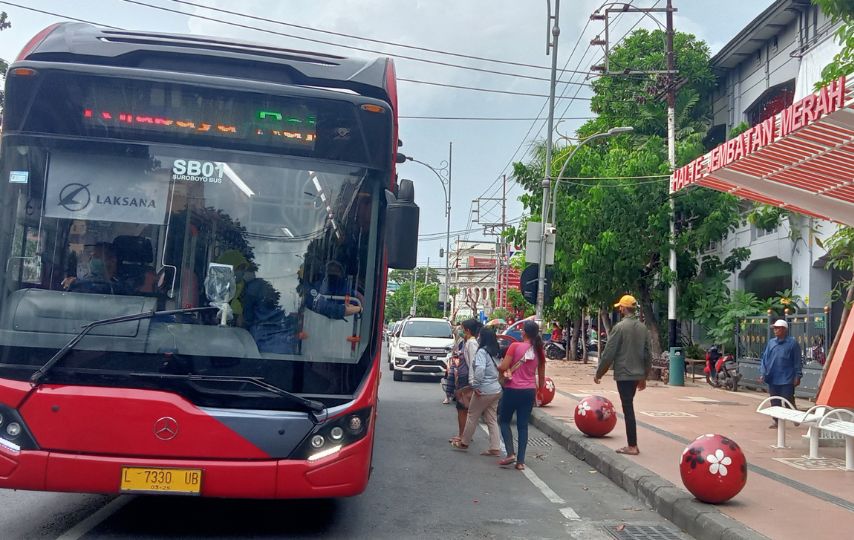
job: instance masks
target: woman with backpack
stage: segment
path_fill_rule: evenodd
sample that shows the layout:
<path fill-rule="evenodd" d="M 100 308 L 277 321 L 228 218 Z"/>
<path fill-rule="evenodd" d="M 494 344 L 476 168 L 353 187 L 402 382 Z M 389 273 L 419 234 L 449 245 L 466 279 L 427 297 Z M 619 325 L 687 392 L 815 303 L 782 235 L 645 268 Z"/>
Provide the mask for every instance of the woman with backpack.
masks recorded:
<path fill-rule="evenodd" d="M 479 421 L 482 415 L 488 427 L 490 442 L 489 449 L 480 454 L 487 456 L 500 456 L 500 434 L 497 421 L 497 409 L 502 390 L 498 381 L 499 375 L 497 357 L 499 353 L 499 345 L 494 331 L 490 328 L 481 328 L 478 337 L 478 347 L 475 357 L 472 375 L 469 382 L 474 391 L 468 410 L 467 418 L 461 440 L 451 442 L 452 448 L 459 450 L 467 450 L 476 430 Z"/>
<path fill-rule="evenodd" d="M 498 371 L 502 374 L 505 381 L 503 394 L 498 409 L 498 422 L 508 456 L 498 462 L 500 466 L 508 466 L 514 464 L 517 470 L 525 470 L 525 456 L 528 438 L 528 422 L 535 402 L 537 390 L 545 387 L 545 357 L 542 338 L 539 331 L 539 326 L 533 321 L 525 321 L 523 329 L 523 341 L 511 344 L 504 358 L 498 367 Z M 518 454 L 514 450 L 514 443 L 510 423 L 515 413 L 519 443 Z"/>

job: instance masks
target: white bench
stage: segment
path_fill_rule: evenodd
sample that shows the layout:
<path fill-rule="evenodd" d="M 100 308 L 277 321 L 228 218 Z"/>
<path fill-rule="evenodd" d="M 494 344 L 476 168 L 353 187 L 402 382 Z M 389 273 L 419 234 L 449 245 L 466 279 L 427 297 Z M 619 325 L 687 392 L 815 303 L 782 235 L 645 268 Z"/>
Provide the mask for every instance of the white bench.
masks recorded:
<path fill-rule="evenodd" d="M 845 471 L 854 471 L 854 412 L 846 409 L 834 409 L 823 416 L 817 425 L 818 429 L 816 431 L 824 430 L 841 435 L 845 437 Z"/>
<path fill-rule="evenodd" d="M 828 410 L 827 406 L 815 406 L 806 411 L 797 410 L 785 397 L 773 396 L 762 401 L 757 408 L 757 412 L 777 420 L 777 443 L 776 448 L 786 448 L 785 431 L 785 425 L 787 421 L 797 424 L 802 424 L 810 427 L 809 434 L 810 444 L 809 459 L 818 459 L 819 429 L 813 429 L 823 417 Z M 783 405 L 769 405 L 773 400 L 778 400 Z"/>

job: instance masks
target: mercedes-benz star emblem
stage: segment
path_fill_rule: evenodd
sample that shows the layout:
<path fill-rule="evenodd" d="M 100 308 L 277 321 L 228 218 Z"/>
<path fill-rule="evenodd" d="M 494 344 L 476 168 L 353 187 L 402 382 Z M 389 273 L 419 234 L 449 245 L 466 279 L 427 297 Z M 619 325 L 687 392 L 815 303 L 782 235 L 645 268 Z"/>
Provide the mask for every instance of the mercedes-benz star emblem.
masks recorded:
<path fill-rule="evenodd" d="M 89 205 L 91 198 L 90 192 L 88 188 L 88 184 L 84 185 L 79 183 L 70 183 L 63 187 L 59 195 L 59 200 L 58 204 L 70 212 L 75 212 L 83 210 Z"/>
<path fill-rule="evenodd" d="M 166 441 L 173 439 L 178 435 L 178 423 L 173 417 L 162 417 L 155 422 L 154 427 L 154 433 L 157 438 Z"/>

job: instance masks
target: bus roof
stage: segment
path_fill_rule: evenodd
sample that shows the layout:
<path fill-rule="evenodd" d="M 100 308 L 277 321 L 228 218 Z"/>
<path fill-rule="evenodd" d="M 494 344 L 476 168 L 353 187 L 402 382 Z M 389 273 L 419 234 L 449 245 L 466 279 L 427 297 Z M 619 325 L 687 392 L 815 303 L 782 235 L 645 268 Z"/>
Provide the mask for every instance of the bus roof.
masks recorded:
<path fill-rule="evenodd" d="M 366 96 L 384 100 L 396 108 L 396 89 L 392 87 L 394 79 L 392 59 L 385 57 L 365 60 L 320 53 L 303 51 L 202 36 L 106 29 L 83 23 L 61 23 L 42 31 L 22 52 L 17 61 L 38 61 L 101 65 L 199 74 L 313 87 L 347 90 Z"/>

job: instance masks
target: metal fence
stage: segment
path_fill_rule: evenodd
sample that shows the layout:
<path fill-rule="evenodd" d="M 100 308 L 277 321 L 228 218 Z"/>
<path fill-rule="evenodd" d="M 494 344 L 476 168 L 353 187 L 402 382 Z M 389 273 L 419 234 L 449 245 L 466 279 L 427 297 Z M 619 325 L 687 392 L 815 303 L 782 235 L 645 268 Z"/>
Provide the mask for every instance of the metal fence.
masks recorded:
<path fill-rule="evenodd" d="M 788 334 L 795 339 L 801 349 L 803 376 L 801 384 L 796 390 L 797 397 L 815 398 L 822 368 L 826 360 L 826 352 L 830 342 L 828 316 L 824 311 L 818 312 L 787 315 L 785 319 L 789 325 Z M 771 325 L 778 317 L 759 315 L 738 320 L 736 335 L 736 357 L 742 377 L 742 383 L 746 386 L 764 390 L 765 386 L 759 382 L 759 363 L 763 352 L 769 340 L 773 338 Z"/>

